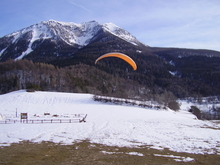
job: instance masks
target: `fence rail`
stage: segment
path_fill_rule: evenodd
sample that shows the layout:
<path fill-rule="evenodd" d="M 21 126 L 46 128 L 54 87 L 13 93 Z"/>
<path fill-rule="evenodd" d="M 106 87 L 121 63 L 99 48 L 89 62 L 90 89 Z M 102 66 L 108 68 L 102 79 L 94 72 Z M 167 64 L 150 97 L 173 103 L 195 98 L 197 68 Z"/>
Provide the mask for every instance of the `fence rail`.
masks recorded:
<path fill-rule="evenodd" d="M 13 124 L 17 123 L 30 124 L 39 124 L 54 123 L 77 123 L 86 122 L 86 120 L 85 120 L 87 116 L 86 114 L 83 118 L 79 119 L 80 118 L 76 119 L 36 119 L 38 120 L 31 119 L 27 120 L 29 119 L 25 119 L 17 120 L 7 119 L 3 121 L 0 121 L 0 124 Z"/>
<path fill-rule="evenodd" d="M 93 99 L 95 100 L 93 101 L 107 102 L 111 102 L 117 104 L 123 104 L 134 105 L 139 106 L 145 108 L 149 108 L 162 109 L 166 109 L 166 107 L 162 105 L 158 104 L 157 105 L 154 101 L 152 104 L 152 101 L 142 101 L 127 99 L 121 98 L 117 98 L 105 96 L 94 95 Z"/>

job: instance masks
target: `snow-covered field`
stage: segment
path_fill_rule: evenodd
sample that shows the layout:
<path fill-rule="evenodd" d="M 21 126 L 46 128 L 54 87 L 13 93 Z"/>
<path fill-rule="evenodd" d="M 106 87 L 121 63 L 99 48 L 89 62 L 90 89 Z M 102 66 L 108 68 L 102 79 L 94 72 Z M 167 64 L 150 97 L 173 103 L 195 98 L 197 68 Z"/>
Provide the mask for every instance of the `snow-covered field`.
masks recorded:
<path fill-rule="evenodd" d="M 71 144 L 76 141 L 83 140 L 89 140 L 92 142 L 109 145 L 126 146 L 144 146 L 159 149 L 167 148 L 173 151 L 179 152 L 198 153 L 205 153 L 209 154 L 216 153 L 220 155 L 220 122 L 196 120 L 195 116 L 186 111 L 182 110 L 176 112 L 169 110 L 161 110 L 149 109 L 132 106 L 110 104 L 93 101 L 93 95 L 87 94 L 60 93 L 54 92 L 28 92 L 21 90 L 5 94 L 0 96 L 0 120 L 13 119 L 19 119 L 19 113 L 28 113 L 28 119 L 47 118 L 54 118 L 53 115 L 59 116 L 55 118 L 74 118 L 74 114 L 87 115 L 86 122 L 78 123 L 56 123 L 34 124 L 17 123 L 13 124 L 0 124 L 0 145 L 4 146 L 24 140 L 28 140 L 33 142 L 52 141 L 56 143 Z M 50 116 L 44 116 L 44 113 L 50 113 Z M 187 107 L 183 105 L 181 107 Z"/>

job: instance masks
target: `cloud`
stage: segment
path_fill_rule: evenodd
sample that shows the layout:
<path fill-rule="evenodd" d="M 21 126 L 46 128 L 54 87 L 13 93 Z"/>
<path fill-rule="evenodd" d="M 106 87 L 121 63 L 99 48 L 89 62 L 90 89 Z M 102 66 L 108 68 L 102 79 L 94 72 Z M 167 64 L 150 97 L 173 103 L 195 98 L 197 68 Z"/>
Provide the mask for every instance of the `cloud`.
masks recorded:
<path fill-rule="evenodd" d="M 94 12 L 90 10 L 83 6 L 76 3 L 72 1 L 68 1 L 75 6 L 76 6 L 83 9 L 84 10 L 91 12 Z"/>

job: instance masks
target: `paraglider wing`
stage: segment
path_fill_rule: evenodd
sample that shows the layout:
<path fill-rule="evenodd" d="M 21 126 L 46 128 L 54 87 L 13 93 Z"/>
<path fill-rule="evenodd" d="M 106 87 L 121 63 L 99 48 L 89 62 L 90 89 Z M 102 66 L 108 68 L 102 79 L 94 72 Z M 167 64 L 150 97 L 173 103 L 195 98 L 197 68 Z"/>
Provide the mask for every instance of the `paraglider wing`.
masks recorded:
<path fill-rule="evenodd" d="M 122 59 L 132 66 L 132 67 L 135 71 L 137 68 L 137 66 L 135 62 L 128 56 L 124 54 L 115 52 L 116 53 L 108 53 L 101 56 L 97 59 L 96 58 L 95 64 L 100 60 L 107 57 L 117 57 Z"/>

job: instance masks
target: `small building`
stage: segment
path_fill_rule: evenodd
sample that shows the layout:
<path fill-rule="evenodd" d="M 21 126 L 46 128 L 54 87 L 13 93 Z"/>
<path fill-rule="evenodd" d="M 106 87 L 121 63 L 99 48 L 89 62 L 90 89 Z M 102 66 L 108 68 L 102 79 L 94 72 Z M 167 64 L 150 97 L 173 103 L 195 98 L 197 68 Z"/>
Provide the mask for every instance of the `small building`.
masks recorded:
<path fill-rule="evenodd" d="M 28 119 L 28 114 L 26 113 L 21 113 L 21 119 Z"/>

